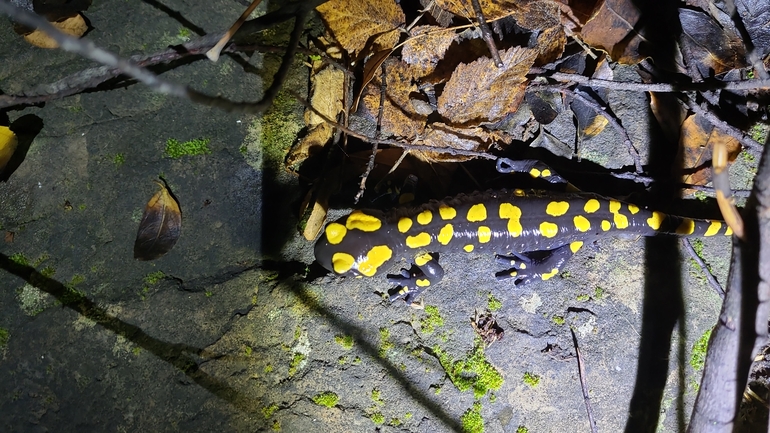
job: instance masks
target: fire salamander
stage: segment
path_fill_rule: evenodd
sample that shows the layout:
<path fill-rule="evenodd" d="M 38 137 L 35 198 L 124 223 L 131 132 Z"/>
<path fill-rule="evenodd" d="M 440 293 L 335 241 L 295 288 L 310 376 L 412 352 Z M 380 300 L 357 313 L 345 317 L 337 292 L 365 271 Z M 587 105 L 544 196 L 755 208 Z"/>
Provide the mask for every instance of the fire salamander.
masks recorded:
<path fill-rule="evenodd" d="M 440 281 L 444 274 L 436 253 L 449 252 L 486 252 L 507 253 L 511 255 L 496 255 L 497 261 L 509 269 L 496 274 L 498 279 L 513 279 L 515 285 L 523 285 L 539 279 L 548 280 L 557 275 L 566 261 L 586 243 L 621 233 L 645 236 L 664 234 L 688 237 L 729 235 L 733 232 L 723 221 L 691 219 L 644 209 L 632 204 L 589 193 L 560 193 L 514 189 L 463 195 L 441 201 L 432 201 L 416 208 L 398 208 L 388 212 L 373 210 L 357 210 L 327 225 L 315 248 L 315 258 L 322 266 L 338 275 L 371 277 L 390 267 L 393 261 L 401 257 L 414 256 L 414 264 L 411 270 L 402 269 L 399 275 L 388 275 L 388 281 L 399 286 L 390 293 L 390 300 L 404 299 L 409 305 L 428 287 Z M 552 177 L 554 182 L 563 183 L 563 179 L 539 162 L 517 160 L 529 169 L 533 177 Z"/>

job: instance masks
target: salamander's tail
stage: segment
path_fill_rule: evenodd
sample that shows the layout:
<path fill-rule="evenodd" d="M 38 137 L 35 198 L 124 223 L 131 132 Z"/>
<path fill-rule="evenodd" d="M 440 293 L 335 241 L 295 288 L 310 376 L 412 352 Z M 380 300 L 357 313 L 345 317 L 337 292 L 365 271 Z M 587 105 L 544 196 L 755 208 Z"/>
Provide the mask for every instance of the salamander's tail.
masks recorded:
<path fill-rule="evenodd" d="M 724 221 L 716 220 L 695 219 L 673 215 L 669 215 L 655 210 L 647 221 L 648 225 L 654 229 L 657 233 L 670 234 L 685 237 L 709 237 L 722 235 L 729 236 L 733 234 L 732 230 Z"/>

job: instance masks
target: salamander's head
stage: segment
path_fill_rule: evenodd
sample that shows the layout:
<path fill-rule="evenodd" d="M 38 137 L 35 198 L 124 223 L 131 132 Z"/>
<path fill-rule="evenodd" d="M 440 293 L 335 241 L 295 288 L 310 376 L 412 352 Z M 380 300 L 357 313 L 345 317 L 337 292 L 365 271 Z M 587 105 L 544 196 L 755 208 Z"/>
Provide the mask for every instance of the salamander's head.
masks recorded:
<path fill-rule="evenodd" d="M 374 212 L 355 211 L 348 215 L 327 225 L 321 237 L 315 245 L 315 257 L 319 264 L 338 275 L 355 276 L 375 276 L 393 256 L 393 249 L 384 242 L 388 238 L 382 234 L 384 224 L 381 217 L 373 215 Z"/>

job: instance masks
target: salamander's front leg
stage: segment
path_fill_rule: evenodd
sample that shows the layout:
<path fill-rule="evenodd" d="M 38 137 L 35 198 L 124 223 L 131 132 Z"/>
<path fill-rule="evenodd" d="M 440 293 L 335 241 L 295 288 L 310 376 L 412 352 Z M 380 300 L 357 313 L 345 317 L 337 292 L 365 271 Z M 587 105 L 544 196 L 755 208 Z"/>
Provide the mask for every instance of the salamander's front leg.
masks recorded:
<path fill-rule="evenodd" d="M 402 269 L 400 274 L 396 275 L 387 275 L 388 281 L 398 286 L 389 291 L 389 298 L 391 302 L 402 298 L 407 304 L 411 304 L 422 292 L 430 286 L 439 282 L 444 277 L 444 271 L 438 262 L 438 255 L 433 253 L 420 254 L 415 259 L 415 263 L 410 270 Z"/>
<path fill-rule="evenodd" d="M 509 269 L 496 273 L 497 280 L 515 279 L 514 284 L 518 286 L 527 284 L 538 279 L 547 280 L 555 276 L 569 259 L 583 246 L 583 241 L 575 241 L 550 250 L 516 253 L 510 256 L 496 255 L 496 260 L 500 263 L 510 267 Z"/>

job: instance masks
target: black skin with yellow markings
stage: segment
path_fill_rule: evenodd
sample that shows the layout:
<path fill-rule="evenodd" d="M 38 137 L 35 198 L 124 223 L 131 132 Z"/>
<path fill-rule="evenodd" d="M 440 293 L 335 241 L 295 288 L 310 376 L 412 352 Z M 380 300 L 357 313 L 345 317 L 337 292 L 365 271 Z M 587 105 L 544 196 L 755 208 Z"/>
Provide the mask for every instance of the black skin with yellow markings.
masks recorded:
<path fill-rule="evenodd" d="M 559 193 L 539 191 L 501 190 L 459 196 L 441 201 L 433 201 L 415 208 L 400 208 L 387 212 L 372 210 L 358 210 L 328 225 L 315 247 L 315 259 L 327 269 L 339 275 L 370 277 L 390 268 L 393 261 L 403 257 L 415 257 L 415 266 L 396 275 L 388 275 L 388 280 L 399 287 L 390 292 L 391 300 L 402 298 L 410 304 L 428 287 L 439 282 L 445 273 L 438 263 L 438 253 L 492 252 L 510 255 L 497 255 L 497 260 L 509 268 L 496 274 L 499 279 L 513 279 L 515 285 L 523 285 L 539 279 L 548 280 L 557 274 L 567 260 L 584 244 L 602 238 L 624 233 L 645 236 L 666 234 L 688 237 L 726 235 L 733 233 L 724 222 L 713 220 L 699 220 L 669 215 L 640 208 L 631 204 L 589 193 Z"/>

